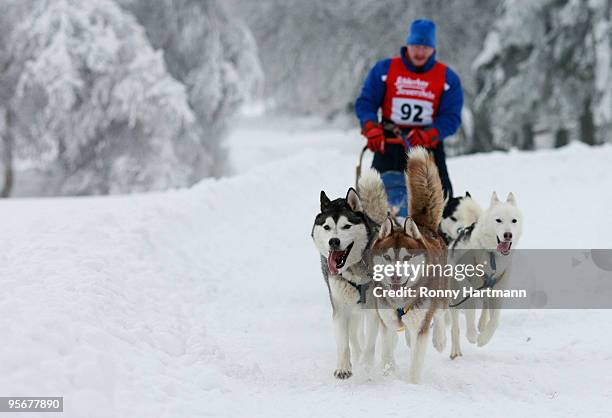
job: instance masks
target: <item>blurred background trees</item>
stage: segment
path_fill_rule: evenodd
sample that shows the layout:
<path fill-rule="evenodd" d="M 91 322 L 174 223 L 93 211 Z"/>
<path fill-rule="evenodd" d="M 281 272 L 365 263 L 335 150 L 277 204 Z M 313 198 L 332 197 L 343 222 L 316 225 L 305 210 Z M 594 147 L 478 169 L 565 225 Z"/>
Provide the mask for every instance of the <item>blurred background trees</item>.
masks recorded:
<path fill-rule="evenodd" d="M 397 54 L 404 43 L 410 22 L 416 18 L 424 17 L 434 20 L 438 26 L 437 57 L 455 70 L 461 78 L 466 98 L 462 126 L 457 139 L 447 141 L 452 153 L 468 153 L 515 147 L 523 149 L 564 144 L 573 139 L 593 144 L 612 140 L 609 132 L 612 119 L 612 59 L 611 0 L 527 0 L 492 2 L 483 0 L 441 1 L 344 0 L 334 1 L 263 0 L 255 3 L 247 0 L 232 0 L 232 7 L 249 25 L 258 44 L 266 77 L 265 94 L 277 108 L 292 114 L 318 114 L 331 119 L 347 114 L 352 118 L 352 108 L 366 74 L 377 59 Z"/>
<path fill-rule="evenodd" d="M 484 0 L 445 1 L 293 0 L 87 0 L 4 0 L 0 5 L 0 113 L 1 153 L 0 193 L 4 195 L 39 195 L 119 193 L 187 186 L 206 176 L 220 176 L 227 172 L 227 158 L 222 141 L 243 103 L 264 98 L 268 112 L 288 117 L 313 115 L 357 130 L 352 106 L 367 72 L 378 59 L 397 54 L 405 40 L 410 21 L 424 16 L 438 23 L 438 57 L 460 75 L 466 96 L 462 130 L 448 141 L 449 151 L 456 154 L 516 148 L 525 149 L 561 146 L 575 140 L 593 145 L 612 141 L 612 59 L 611 0 L 526 0 L 491 2 Z"/>
<path fill-rule="evenodd" d="M 10 194 L 12 189 L 23 195 L 105 194 L 164 189 L 190 185 L 204 177 L 224 174 L 226 156 L 221 145 L 228 117 L 239 110 L 241 103 L 258 89 L 262 76 L 253 40 L 240 22 L 232 19 L 216 1 L 197 1 L 167 2 L 91 0 L 84 2 L 73 0 L 20 0 L 3 3 L 0 62 L 0 88 L 4 166 L 10 175 L 4 186 L 4 194 Z"/>
<path fill-rule="evenodd" d="M 533 1 L 521 0 L 505 3 L 485 39 L 483 50 L 474 64 L 477 92 L 473 105 L 477 123 L 482 127 L 475 136 L 476 151 L 513 146 L 523 149 L 531 149 L 541 146 L 561 146 L 572 140 L 579 140 L 591 146 L 612 140 L 612 33 L 611 16 L 612 0 Z M 542 143 L 536 142 L 539 136 Z"/>

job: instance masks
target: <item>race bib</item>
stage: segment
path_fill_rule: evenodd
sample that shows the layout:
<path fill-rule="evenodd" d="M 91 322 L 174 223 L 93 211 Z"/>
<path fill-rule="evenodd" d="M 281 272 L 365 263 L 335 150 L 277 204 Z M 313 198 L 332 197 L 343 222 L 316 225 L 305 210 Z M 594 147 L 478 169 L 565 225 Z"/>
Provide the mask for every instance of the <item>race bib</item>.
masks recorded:
<path fill-rule="evenodd" d="M 421 100 L 410 98 L 392 98 L 391 120 L 398 125 L 424 126 L 429 125 L 433 122 L 433 103 L 429 101 Z"/>

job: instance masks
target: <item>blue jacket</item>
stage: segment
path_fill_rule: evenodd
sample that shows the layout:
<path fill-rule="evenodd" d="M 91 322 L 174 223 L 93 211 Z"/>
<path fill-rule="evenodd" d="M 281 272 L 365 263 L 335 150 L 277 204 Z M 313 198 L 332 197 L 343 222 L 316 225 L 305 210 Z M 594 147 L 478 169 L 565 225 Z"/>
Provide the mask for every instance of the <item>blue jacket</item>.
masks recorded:
<path fill-rule="evenodd" d="M 455 133 L 461 124 L 461 112 L 463 105 L 463 92 L 459 78 L 455 72 L 447 66 L 446 71 L 446 83 L 448 87 L 440 97 L 439 107 L 433 123 L 430 127 L 434 127 L 438 130 L 441 140 Z M 355 103 L 355 110 L 362 127 L 369 120 L 378 122 L 378 110 L 382 105 L 386 89 L 385 79 L 392 59 L 385 59 L 376 63 L 369 73 L 365 81 L 361 92 Z M 410 71 L 418 73 L 426 72 L 432 68 L 436 61 L 434 53 L 422 68 L 415 68 L 407 58 L 406 47 L 402 47 L 401 54 L 404 64 Z"/>

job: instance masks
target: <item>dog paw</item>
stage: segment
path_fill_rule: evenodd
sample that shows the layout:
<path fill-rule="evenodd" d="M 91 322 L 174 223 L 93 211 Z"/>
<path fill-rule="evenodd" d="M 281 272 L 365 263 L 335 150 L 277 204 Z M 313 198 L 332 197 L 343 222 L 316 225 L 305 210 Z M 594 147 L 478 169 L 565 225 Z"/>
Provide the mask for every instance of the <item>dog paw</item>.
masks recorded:
<path fill-rule="evenodd" d="M 472 344 L 475 344 L 477 341 L 478 335 L 475 329 L 471 329 L 466 331 L 466 337 L 468 341 Z"/>
<path fill-rule="evenodd" d="M 453 360 L 458 357 L 461 357 L 462 355 L 461 351 L 452 351 L 450 355 L 450 359 Z"/>
<path fill-rule="evenodd" d="M 334 372 L 334 376 L 337 378 L 342 380 L 350 378 L 352 375 L 352 371 L 348 369 L 336 369 Z"/>
<path fill-rule="evenodd" d="M 395 370 L 396 366 L 394 362 L 385 362 L 384 364 L 383 362 L 382 373 L 384 376 L 388 376 L 392 374 Z"/>
<path fill-rule="evenodd" d="M 477 343 L 478 347 L 481 347 L 487 344 L 491 339 L 493 334 L 492 333 L 484 332 L 485 333 L 480 333 L 478 336 Z"/>
<path fill-rule="evenodd" d="M 438 352 L 443 352 L 446 346 L 446 334 L 443 333 L 439 335 L 434 334 L 432 341 L 433 345 Z"/>
<path fill-rule="evenodd" d="M 410 383 L 414 384 L 418 384 L 421 382 L 421 378 L 420 374 L 411 372 L 410 375 L 409 379 Z"/>

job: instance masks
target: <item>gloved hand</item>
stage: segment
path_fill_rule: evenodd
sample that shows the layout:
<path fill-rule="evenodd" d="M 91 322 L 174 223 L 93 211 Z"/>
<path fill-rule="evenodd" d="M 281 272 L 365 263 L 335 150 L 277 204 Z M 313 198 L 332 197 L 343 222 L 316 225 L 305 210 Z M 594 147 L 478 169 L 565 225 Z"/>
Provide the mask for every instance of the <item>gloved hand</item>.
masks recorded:
<path fill-rule="evenodd" d="M 414 128 L 416 129 L 412 129 L 408 135 L 408 139 L 410 143 L 410 145 L 414 147 L 419 146 L 426 148 L 434 148 L 438 145 L 439 141 L 439 133 L 436 128 L 418 129 Z"/>
<path fill-rule="evenodd" d="M 362 134 L 367 138 L 367 145 L 369 149 L 373 152 L 379 152 L 384 154 L 385 140 L 383 129 L 381 127 L 378 123 L 371 121 L 367 121 L 364 125 L 362 130 Z"/>

